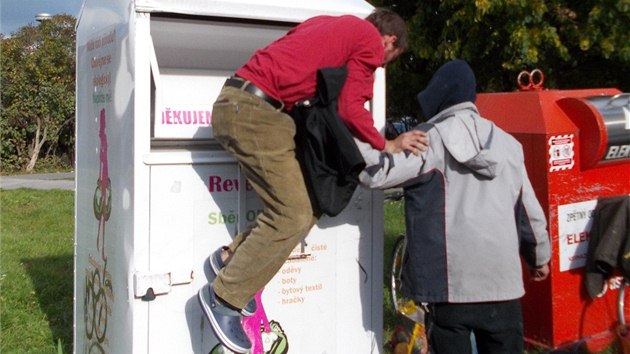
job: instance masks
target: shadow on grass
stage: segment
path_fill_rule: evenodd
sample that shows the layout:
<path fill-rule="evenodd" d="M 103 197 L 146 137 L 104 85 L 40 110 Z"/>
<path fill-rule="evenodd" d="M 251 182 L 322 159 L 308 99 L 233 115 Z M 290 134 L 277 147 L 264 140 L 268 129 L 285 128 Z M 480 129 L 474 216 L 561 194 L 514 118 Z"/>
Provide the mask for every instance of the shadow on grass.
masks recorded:
<path fill-rule="evenodd" d="M 63 353 L 72 353 L 73 337 L 73 255 L 67 255 L 65 256 L 53 256 L 37 258 L 29 258 L 21 259 L 28 274 L 32 281 L 40 307 L 46 315 L 55 343 L 60 339 L 62 341 Z"/>

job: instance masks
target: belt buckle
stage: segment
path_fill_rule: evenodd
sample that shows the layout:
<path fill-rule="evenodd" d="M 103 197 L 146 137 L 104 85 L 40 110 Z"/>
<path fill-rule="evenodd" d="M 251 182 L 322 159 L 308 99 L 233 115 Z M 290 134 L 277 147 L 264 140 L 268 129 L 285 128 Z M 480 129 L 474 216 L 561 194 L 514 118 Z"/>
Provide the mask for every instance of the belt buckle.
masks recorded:
<path fill-rule="evenodd" d="M 251 82 L 245 79 L 238 76 L 231 76 L 230 79 L 236 80 L 241 82 L 243 84 L 238 88 L 241 90 L 245 90 L 251 83 Z"/>

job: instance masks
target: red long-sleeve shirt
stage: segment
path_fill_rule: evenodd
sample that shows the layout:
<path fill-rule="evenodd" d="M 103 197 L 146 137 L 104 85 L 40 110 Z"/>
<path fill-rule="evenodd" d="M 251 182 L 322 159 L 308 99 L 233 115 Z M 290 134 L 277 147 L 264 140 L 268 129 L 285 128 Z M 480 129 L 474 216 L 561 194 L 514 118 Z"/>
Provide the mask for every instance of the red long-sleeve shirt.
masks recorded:
<path fill-rule="evenodd" d="M 385 145 L 385 140 L 375 127 L 372 115 L 364 106 L 373 96 L 374 71 L 384 64 L 384 49 L 380 33 L 369 21 L 350 15 L 336 17 L 330 16 L 318 16 L 307 20 L 293 28 L 284 36 L 262 49 L 256 51 L 249 61 L 236 72 L 237 75 L 249 80 L 273 98 L 283 101 L 289 110 L 294 102 L 315 96 L 317 70 L 323 67 L 339 67 L 346 64 L 348 70 L 348 76 L 338 99 L 339 113 L 350 130 L 357 138 L 372 145 L 375 149 L 382 150 Z"/>

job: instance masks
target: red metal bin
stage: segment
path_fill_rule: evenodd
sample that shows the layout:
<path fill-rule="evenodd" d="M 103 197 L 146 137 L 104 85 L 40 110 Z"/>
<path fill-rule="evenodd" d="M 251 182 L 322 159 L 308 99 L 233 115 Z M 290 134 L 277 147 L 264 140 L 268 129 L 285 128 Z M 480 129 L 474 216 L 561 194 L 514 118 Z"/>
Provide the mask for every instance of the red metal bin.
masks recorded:
<path fill-rule="evenodd" d="M 517 138 L 523 146 L 528 173 L 540 202 L 547 215 L 552 246 L 551 272 L 548 280 L 540 283 L 526 282 L 527 295 L 522 299 L 526 342 L 550 348 L 567 347 L 584 343 L 588 351 L 599 351 L 611 344 L 615 337 L 615 330 L 618 324 L 617 299 L 620 277 L 609 279 L 607 292 L 593 301 L 587 294 L 583 284 L 584 268 L 593 212 L 598 198 L 630 194 L 630 95 L 613 88 L 572 90 L 548 90 L 539 88 L 506 93 L 479 94 L 476 102 L 481 114 Z"/>

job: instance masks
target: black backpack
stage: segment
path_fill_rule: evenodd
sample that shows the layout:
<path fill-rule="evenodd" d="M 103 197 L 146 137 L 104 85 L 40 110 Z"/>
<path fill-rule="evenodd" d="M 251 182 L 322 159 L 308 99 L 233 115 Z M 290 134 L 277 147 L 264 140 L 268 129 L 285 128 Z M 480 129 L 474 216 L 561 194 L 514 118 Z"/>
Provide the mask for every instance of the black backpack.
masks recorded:
<path fill-rule="evenodd" d="M 313 208 L 317 216 L 324 214 L 331 216 L 336 216 L 347 206 L 359 182 L 358 176 L 365 166 L 365 162 L 349 130 L 339 116 L 338 111 L 337 99 L 347 76 L 347 67 L 338 68 L 323 68 L 317 71 L 317 94 L 315 98 L 303 101 L 297 104 L 291 112 L 296 124 L 296 153 L 303 172 Z"/>

